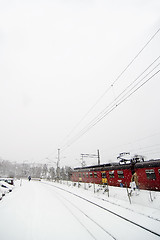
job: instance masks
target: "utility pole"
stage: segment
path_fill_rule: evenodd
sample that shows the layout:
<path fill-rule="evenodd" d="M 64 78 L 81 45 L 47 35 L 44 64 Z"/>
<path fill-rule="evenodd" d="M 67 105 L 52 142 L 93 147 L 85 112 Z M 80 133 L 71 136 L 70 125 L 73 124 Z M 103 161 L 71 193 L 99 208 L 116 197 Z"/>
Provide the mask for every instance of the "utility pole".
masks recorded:
<path fill-rule="evenodd" d="M 60 159 L 60 149 L 58 149 L 58 153 L 57 166 L 57 181 L 59 181 L 60 175 L 60 169 L 59 165 Z"/>
<path fill-rule="evenodd" d="M 97 150 L 97 154 L 81 154 L 82 167 L 86 166 L 86 164 L 84 158 L 85 157 L 93 158 L 97 158 L 98 160 L 98 165 L 100 165 L 100 155 L 99 150 Z"/>
<path fill-rule="evenodd" d="M 100 164 L 100 157 L 99 150 L 97 150 L 98 163 L 99 166 Z"/>

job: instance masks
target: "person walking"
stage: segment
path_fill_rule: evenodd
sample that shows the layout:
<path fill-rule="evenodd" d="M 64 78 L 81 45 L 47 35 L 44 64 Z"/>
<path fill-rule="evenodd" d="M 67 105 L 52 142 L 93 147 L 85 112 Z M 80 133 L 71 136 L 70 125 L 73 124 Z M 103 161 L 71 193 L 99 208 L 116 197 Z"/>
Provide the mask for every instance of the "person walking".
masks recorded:
<path fill-rule="evenodd" d="M 138 190 L 139 186 L 138 181 L 138 176 L 136 172 L 134 172 L 132 173 L 131 182 L 135 182 L 135 186 Z"/>
<path fill-rule="evenodd" d="M 138 176 L 136 172 L 134 171 L 132 171 L 132 175 L 130 185 L 131 188 L 130 195 L 134 192 L 136 192 L 136 195 L 138 195 L 137 189 L 138 191 L 139 189 Z"/>

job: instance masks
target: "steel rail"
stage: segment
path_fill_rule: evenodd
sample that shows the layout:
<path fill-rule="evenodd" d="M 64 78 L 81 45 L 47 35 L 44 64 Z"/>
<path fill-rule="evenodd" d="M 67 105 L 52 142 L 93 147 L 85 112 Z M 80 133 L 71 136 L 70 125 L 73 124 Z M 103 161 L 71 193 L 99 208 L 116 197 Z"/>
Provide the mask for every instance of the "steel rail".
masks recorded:
<path fill-rule="evenodd" d="M 74 206 L 74 208 L 78 209 L 82 214 L 95 224 L 101 229 L 108 235 L 109 235 L 112 239 L 117 240 L 110 232 L 105 229 L 98 223 L 92 218 L 83 211 L 77 206 L 73 203 L 67 199 L 59 193 L 56 192 L 56 194 L 58 194 L 61 198 L 61 200 L 60 200 L 62 203 L 70 212 L 78 221 L 89 233 L 94 239 L 96 239 L 93 235 L 87 228 L 77 217 L 66 204 L 65 204 L 63 200 L 64 200 L 69 203 L 72 205 L 70 206 Z M 51 184 L 50 186 L 52 186 Z"/>
<path fill-rule="evenodd" d="M 69 193 L 79 198 L 84 200 L 85 201 L 89 202 L 89 203 L 98 207 L 104 210 L 105 211 L 109 212 L 109 213 L 114 215 L 136 226 L 157 236 L 160 237 L 160 234 L 145 227 L 139 224 L 132 221 L 133 220 L 128 219 L 125 217 L 123 217 L 123 216 L 116 213 L 102 206 L 87 199 L 74 193 L 62 188 L 51 184 L 45 183 L 46 184 L 50 185 L 56 188 Z"/>

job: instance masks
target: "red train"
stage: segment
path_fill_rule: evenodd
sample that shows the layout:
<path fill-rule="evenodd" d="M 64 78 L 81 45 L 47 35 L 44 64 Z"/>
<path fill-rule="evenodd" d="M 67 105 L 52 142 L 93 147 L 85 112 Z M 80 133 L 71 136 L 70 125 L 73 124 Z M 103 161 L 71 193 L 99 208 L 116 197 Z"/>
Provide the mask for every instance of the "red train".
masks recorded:
<path fill-rule="evenodd" d="M 119 186 L 129 187 L 131 181 L 132 175 L 135 171 L 137 173 L 138 179 L 139 188 L 142 189 L 160 191 L 160 159 L 144 161 L 143 157 L 137 156 L 129 160 L 122 158 L 121 159 L 121 155 L 117 158 L 120 158 L 120 161 L 116 163 L 111 163 L 91 166 L 75 168 L 74 169 L 71 176 L 71 180 L 77 182 L 81 182 L 101 184 L 107 184 L 111 186 Z"/>

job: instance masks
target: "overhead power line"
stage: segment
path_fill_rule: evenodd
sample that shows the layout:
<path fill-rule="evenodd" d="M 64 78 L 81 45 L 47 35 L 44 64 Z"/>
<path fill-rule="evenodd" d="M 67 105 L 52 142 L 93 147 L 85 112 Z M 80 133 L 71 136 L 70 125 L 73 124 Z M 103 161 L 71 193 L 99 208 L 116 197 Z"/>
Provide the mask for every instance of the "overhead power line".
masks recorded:
<path fill-rule="evenodd" d="M 97 100 L 92 106 L 80 120 L 72 129 L 67 135 L 61 143 L 60 145 L 61 145 L 66 141 L 82 122 L 95 107 L 101 100 L 111 89 L 115 84 L 122 76 L 133 63 L 143 51 L 150 43 L 160 31 L 160 27 L 150 38 L 147 42 L 134 57 L 124 69 L 117 77 L 113 82 L 104 92 Z"/>
<path fill-rule="evenodd" d="M 142 48 L 135 56 L 131 61 L 121 73 L 115 80 L 112 85 L 114 85 L 123 74 L 131 65 L 135 60 L 142 52 L 149 44 L 159 32 L 160 31 L 160 27 L 151 37 L 148 41 Z"/>
<path fill-rule="evenodd" d="M 135 87 L 139 85 L 142 81 L 160 65 L 160 63 L 159 63 L 146 74 L 143 78 L 139 80 L 140 77 L 152 67 L 160 57 L 160 56 L 158 56 L 141 74 L 128 86 L 120 93 L 114 101 L 113 101 L 102 111 L 85 127 L 74 137 L 65 144 L 62 148 L 68 146 L 69 143 L 73 141 L 73 139 L 77 138 L 77 135 L 81 135 L 83 132 L 87 132 L 91 127 L 95 125 L 108 114 L 121 103 L 121 101 L 123 102 L 125 97 L 127 97 L 127 93 L 129 95 L 131 91 L 133 91 Z M 137 82 L 138 79 L 139 81 Z"/>
<path fill-rule="evenodd" d="M 98 118 L 96 117 L 94 122 L 92 123 L 93 119 L 90 123 L 90 126 L 89 124 L 77 135 L 70 140 L 66 141 L 67 139 L 69 139 L 70 136 L 81 123 L 95 107 L 106 94 L 112 89 L 115 84 L 122 76 L 133 63 L 138 57 L 142 52 L 150 43 L 160 31 L 160 27 L 151 37 L 147 42 L 135 56 L 124 69 L 113 82 L 104 92 L 97 100 L 87 112 L 81 119 L 73 128 L 70 132 L 65 138 L 62 142 L 67 141 L 66 142 L 66 144 L 63 144 L 63 145 L 62 151 L 72 144 L 76 141 L 83 135 L 88 131 L 111 112 L 119 105 L 123 102 L 128 98 L 140 88 L 157 74 L 160 72 L 158 71 L 149 78 L 148 78 L 146 82 L 145 82 L 131 93 L 119 102 L 112 106 L 108 111 L 104 112 L 104 115 L 103 115 Z M 122 95 L 123 92 L 118 96 Z M 128 89 L 130 86 L 129 84 Z M 106 108 L 103 110 L 104 111 Z M 62 144 L 60 144 L 61 145 L 62 147 Z M 125 89 L 124 91 L 126 91 Z M 52 153 L 53 155 L 53 152 Z"/>
<path fill-rule="evenodd" d="M 133 89 L 130 89 L 134 91 L 129 91 L 127 96 L 126 94 L 125 97 L 120 99 L 121 100 L 117 102 L 112 105 L 110 109 L 109 109 L 97 118 L 96 118 L 90 122 L 91 123 L 86 126 L 88 127 L 85 127 L 82 131 L 69 141 L 68 142 L 63 148 L 65 149 L 69 146 L 70 146 L 82 136 L 97 124 L 104 118 L 108 115 L 116 108 L 122 103 L 125 101 L 138 90 L 150 80 L 160 72 L 160 70 L 159 70 L 156 72 L 150 77 L 140 85 L 138 87 L 137 85 L 132 88 Z M 145 77 L 149 75 L 147 75 L 143 78 L 147 78 Z"/>
<path fill-rule="evenodd" d="M 93 119 L 88 125 L 89 125 L 93 122 L 99 117 L 102 117 L 100 116 L 106 113 L 106 111 L 107 111 L 114 106 L 116 105 L 114 104 L 118 104 L 118 101 L 122 100 L 126 95 L 127 94 L 133 89 L 141 82 L 151 73 L 160 65 L 160 63 L 159 63 L 148 73 L 141 79 L 137 83 L 136 82 L 153 64 L 160 58 L 160 57 L 160 56 L 150 64 L 136 79 L 119 94 L 108 106 L 104 108 L 104 110 L 99 113 L 98 116 Z M 135 82 L 137 84 L 134 85 Z M 128 88 L 133 87 L 130 89 Z M 128 93 L 127 91 L 128 89 Z"/>

